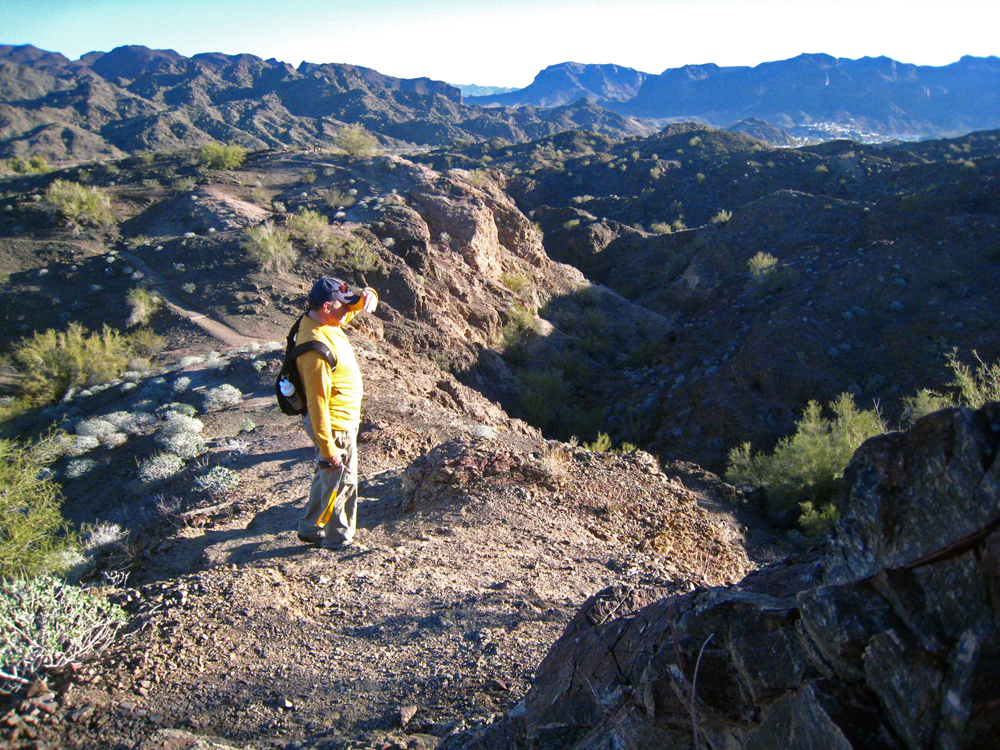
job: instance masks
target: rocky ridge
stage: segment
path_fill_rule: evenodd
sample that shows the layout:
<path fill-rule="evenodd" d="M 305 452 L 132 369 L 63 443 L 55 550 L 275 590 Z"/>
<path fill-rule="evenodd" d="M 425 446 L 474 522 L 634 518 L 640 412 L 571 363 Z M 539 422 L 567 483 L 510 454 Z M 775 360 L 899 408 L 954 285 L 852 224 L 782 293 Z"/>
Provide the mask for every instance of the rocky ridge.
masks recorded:
<path fill-rule="evenodd" d="M 1000 641 L 997 601 L 1000 488 L 997 472 L 1000 405 L 993 403 L 980 411 L 946 410 L 919 420 L 910 431 L 871 439 L 858 450 L 848 467 L 841 522 L 830 542 L 812 554 L 755 571 L 736 585 L 672 596 L 652 588 L 614 587 L 592 597 L 580 610 L 540 666 L 528 695 L 498 724 L 449 743 L 445 747 L 506 748 L 692 747 L 731 748 L 817 747 L 872 748 L 989 747 L 1000 725 L 1000 699 L 994 679 Z"/>

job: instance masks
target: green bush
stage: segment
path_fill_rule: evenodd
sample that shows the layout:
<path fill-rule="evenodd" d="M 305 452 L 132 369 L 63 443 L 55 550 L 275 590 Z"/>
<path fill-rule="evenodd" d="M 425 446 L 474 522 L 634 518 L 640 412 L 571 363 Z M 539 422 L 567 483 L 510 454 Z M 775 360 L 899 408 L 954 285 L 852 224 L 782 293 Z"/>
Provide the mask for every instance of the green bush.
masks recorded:
<path fill-rule="evenodd" d="M 283 273 L 294 265 L 298 259 L 298 254 L 292 247 L 289 230 L 275 225 L 271 222 L 265 222 L 244 230 L 242 246 L 262 271 Z"/>
<path fill-rule="evenodd" d="M 71 546 L 71 536 L 66 533 L 66 524 L 60 512 L 61 498 L 57 484 L 42 472 L 50 459 L 47 443 L 28 447 L 9 440 L 0 440 L 0 578 L 29 577 L 43 573 L 60 571 L 64 566 L 60 559 L 62 553 Z"/>
<path fill-rule="evenodd" d="M 72 182 L 56 179 L 49 187 L 43 197 L 43 203 L 51 210 L 60 215 L 71 228 L 78 229 L 84 226 L 92 226 L 107 230 L 115 225 L 115 221 L 108 196 L 98 188 L 85 186 Z"/>
<path fill-rule="evenodd" d="M 357 200 L 356 196 L 347 191 L 343 191 L 337 188 L 332 188 L 325 196 L 325 202 L 332 208 L 346 208 L 354 205 Z"/>
<path fill-rule="evenodd" d="M 82 589 L 46 575 L 35 578 L 10 580 L 0 584 L 0 692 L 11 693 L 27 685 L 46 672 L 55 671 L 78 664 L 91 655 L 100 653 L 127 619 L 123 610 Z"/>
<path fill-rule="evenodd" d="M 730 222 L 733 213 L 724 209 L 721 209 L 716 215 L 711 218 L 710 222 L 717 225 L 721 225 Z"/>
<path fill-rule="evenodd" d="M 377 253 L 365 242 L 359 239 L 353 239 L 344 246 L 344 258 L 348 265 L 354 272 L 361 273 L 365 273 L 370 272 L 378 268 L 379 261 Z"/>
<path fill-rule="evenodd" d="M 130 313 L 126 322 L 127 328 L 148 324 L 149 320 L 154 313 L 162 307 L 164 303 L 162 297 L 158 294 L 142 287 L 138 287 L 129 291 L 126 300 L 130 308 Z"/>
<path fill-rule="evenodd" d="M 960 402 L 974 409 L 978 409 L 987 403 L 993 401 L 1000 401 L 1000 362 L 989 365 L 984 362 L 974 349 L 973 355 L 979 364 L 974 371 L 959 360 L 957 350 L 953 350 L 947 356 L 948 363 L 953 372 L 953 380 L 946 384 L 957 389 Z"/>
<path fill-rule="evenodd" d="M 222 170 L 231 170 L 240 167 L 246 160 L 247 152 L 245 148 L 234 144 L 223 144 L 216 142 L 211 142 L 202 146 L 199 155 L 198 162 L 211 169 Z"/>
<path fill-rule="evenodd" d="M 48 172 L 50 168 L 46 158 L 42 155 L 36 154 L 28 158 L 20 157 L 15 157 L 6 161 L 0 160 L 0 173 L 8 171 L 18 174 L 39 174 Z"/>
<path fill-rule="evenodd" d="M 50 329 L 42 333 L 37 333 L 15 345 L 13 357 L 20 370 L 18 384 L 23 393 L 36 401 L 50 402 L 62 396 L 69 388 L 94 385 L 114 379 L 124 372 L 135 352 L 130 338 L 107 326 L 99 333 L 88 333 L 79 322 L 72 322 L 64 333 Z"/>
<path fill-rule="evenodd" d="M 859 409 L 850 394 L 844 393 L 832 404 L 833 420 L 825 418 L 818 402 L 810 401 L 797 425 L 796 434 L 781 439 L 771 455 L 752 453 L 748 442 L 730 451 L 726 478 L 732 482 L 762 487 L 767 494 L 769 515 L 780 521 L 799 520 L 798 516 L 806 514 L 813 531 L 818 531 L 817 515 L 831 523 L 836 521 L 836 513 L 832 508 L 832 500 L 840 485 L 844 470 L 855 450 L 867 439 L 886 431 L 878 409 L 868 410 Z"/>
<path fill-rule="evenodd" d="M 502 273 L 501 280 L 504 285 L 513 292 L 518 292 L 528 287 L 532 284 L 532 279 L 530 275 L 523 273 Z"/>
<path fill-rule="evenodd" d="M 325 216 L 315 211 L 303 209 L 288 218 L 286 225 L 293 239 L 301 243 L 321 257 L 328 258 L 336 256 L 341 250 L 344 241 L 337 236 Z"/>
<path fill-rule="evenodd" d="M 768 253 L 761 251 L 748 261 L 751 279 L 765 294 L 770 294 L 792 286 L 798 281 L 798 273 L 794 268 L 780 264 L 777 258 Z"/>
<path fill-rule="evenodd" d="M 367 131 L 359 124 L 347 124 L 339 131 L 334 139 L 335 145 L 351 156 L 371 156 L 378 153 L 378 141 L 376 137 Z"/>

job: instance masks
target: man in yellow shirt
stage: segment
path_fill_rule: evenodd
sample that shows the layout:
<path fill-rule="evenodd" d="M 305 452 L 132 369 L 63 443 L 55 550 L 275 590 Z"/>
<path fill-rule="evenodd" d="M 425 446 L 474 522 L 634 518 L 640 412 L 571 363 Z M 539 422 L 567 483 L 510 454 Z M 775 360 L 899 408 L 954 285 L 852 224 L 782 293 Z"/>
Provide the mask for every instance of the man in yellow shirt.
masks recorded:
<path fill-rule="evenodd" d="M 298 357 L 296 364 L 302 379 L 308 411 L 304 418 L 304 427 L 317 448 L 317 460 L 305 514 L 298 524 L 298 536 L 301 541 L 336 550 L 353 544 L 356 528 L 357 504 L 357 459 L 356 446 L 363 390 L 362 377 L 351 345 L 342 328 L 362 310 L 371 314 L 377 308 L 378 295 L 368 287 L 358 295 L 339 279 L 321 278 L 314 285 L 308 297 L 308 311 L 302 318 L 296 338 L 296 346 L 309 341 L 323 342 L 336 356 L 336 368 L 331 369 L 326 359 L 316 350 L 307 351 Z"/>

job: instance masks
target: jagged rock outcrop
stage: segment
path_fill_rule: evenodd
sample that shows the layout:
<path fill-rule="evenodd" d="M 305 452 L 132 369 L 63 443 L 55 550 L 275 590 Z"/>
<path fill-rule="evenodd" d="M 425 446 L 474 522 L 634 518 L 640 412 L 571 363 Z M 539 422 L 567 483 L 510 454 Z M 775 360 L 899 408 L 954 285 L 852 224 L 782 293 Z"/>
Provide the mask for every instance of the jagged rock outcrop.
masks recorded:
<path fill-rule="evenodd" d="M 906 433 L 891 433 L 868 441 L 857 451 L 847 471 L 841 510 L 844 518 L 827 544 L 806 556 L 754 572 L 736 585 L 661 598 L 661 592 L 619 587 L 606 590 L 587 601 L 539 667 L 531 692 L 499 723 L 448 747 L 503 748 L 689 748 L 697 730 L 701 747 L 756 750 L 768 748 L 993 748 L 1000 725 L 1000 689 L 995 679 L 1000 651 L 1000 403 L 978 410 L 950 409 L 925 417 Z"/>

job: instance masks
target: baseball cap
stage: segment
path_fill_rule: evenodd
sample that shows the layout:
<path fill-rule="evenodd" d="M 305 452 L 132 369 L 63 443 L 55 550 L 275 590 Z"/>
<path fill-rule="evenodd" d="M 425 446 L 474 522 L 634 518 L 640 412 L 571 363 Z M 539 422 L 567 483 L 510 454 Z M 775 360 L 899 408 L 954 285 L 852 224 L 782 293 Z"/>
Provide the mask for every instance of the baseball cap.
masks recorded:
<path fill-rule="evenodd" d="M 336 278 L 324 277 L 316 281 L 309 294 L 308 300 L 312 304 L 320 304 L 331 301 L 337 300 L 347 304 L 353 305 L 361 299 L 360 295 L 351 290 L 345 282 Z"/>

